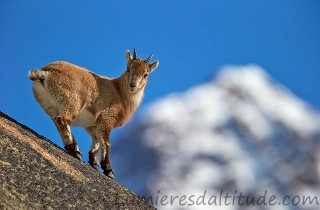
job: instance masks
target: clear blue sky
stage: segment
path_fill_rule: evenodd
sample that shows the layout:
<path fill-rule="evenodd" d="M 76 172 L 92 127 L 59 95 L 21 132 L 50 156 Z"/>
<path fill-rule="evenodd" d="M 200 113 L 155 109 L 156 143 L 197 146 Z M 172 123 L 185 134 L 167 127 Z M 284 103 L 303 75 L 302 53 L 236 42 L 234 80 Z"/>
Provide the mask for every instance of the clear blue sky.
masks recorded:
<path fill-rule="evenodd" d="M 221 66 L 232 64 L 256 64 L 262 66 L 277 81 L 284 85 L 299 97 L 311 104 L 316 109 L 320 109 L 320 0 L 267 0 L 263 1 L 251 0 L 187 0 L 163 0 L 159 1 L 149 0 L 125 1 L 87 0 L 67 1 L 57 0 L 53 1 L 33 0 L 0 0 L 0 67 L 1 71 L 0 84 L 1 89 L 0 100 L 0 110 L 11 116 L 61 145 L 60 137 L 53 124 L 34 99 L 31 88 L 31 82 L 27 77 L 28 70 L 39 68 L 52 61 L 65 60 L 87 68 L 97 73 L 113 77 L 120 75 L 125 70 L 125 51 L 136 47 L 139 57 L 147 58 L 151 53 L 155 53 L 154 59 L 160 60 L 160 66 L 150 77 L 143 104 L 143 106 L 171 92 L 183 91 L 212 77 Z M 89 140 L 80 142 L 84 155 L 90 145 L 89 136 L 77 130 L 76 137 Z"/>

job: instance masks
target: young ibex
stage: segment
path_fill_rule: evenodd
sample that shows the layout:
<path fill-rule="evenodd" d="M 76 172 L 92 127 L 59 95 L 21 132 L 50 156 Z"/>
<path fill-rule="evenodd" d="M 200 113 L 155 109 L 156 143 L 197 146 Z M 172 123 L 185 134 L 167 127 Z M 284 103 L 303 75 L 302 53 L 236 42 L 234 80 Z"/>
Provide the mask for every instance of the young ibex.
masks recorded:
<path fill-rule="evenodd" d="M 129 120 L 141 102 L 146 84 L 148 75 L 158 67 L 159 60 L 149 64 L 153 54 L 146 60 L 138 58 L 134 49 L 133 58 L 129 50 L 126 53 L 127 69 L 120 77 L 113 79 L 99 75 L 73 64 L 66 62 L 53 62 L 40 69 L 29 72 L 29 78 L 34 81 L 32 86 L 35 98 L 44 110 L 52 119 L 60 134 L 67 152 L 76 158 L 81 159 L 82 155 L 70 129 L 70 125 L 84 127 L 92 138 L 92 145 L 89 154 L 89 163 L 94 169 L 99 169 L 98 156 L 99 148 L 101 153 L 101 161 L 100 163 L 105 175 L 114 178 L 114 174 L 110 162 L 110 134 L 113 128 L 120 127 Z"/>

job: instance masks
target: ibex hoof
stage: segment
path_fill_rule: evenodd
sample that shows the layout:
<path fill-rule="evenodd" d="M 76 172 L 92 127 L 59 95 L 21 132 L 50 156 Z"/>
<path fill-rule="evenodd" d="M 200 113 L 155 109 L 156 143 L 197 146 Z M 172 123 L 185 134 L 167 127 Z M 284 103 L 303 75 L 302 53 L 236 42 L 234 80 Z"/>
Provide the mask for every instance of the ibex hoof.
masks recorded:
<path fill-rule="evenodd" d="M 109 177 L 109 178 L 114 179 L 115 177 L 114 171 L 111 169 L 107 170 L 104 170 L 104 174 Z"/>
<path fill-rule="evenodd" d="M 82 160 L 82 154 L 81 153 L 76 151 L 75 154 L 71 155 L 74 157 L 79 160 Z"/>
<path fill-rule="evenodd" d="M 90 163 L 90 166 L 95 169 L 98 170 L 99 170 L 99 165 L 96 163 Z"/>
<path fill-rule="evenodd" d="M 82 156 L 81 152 L 76 150 L 76 145 L 72 144 L 68 145 L 67 146 L 66 144 L 65 149 L 69 155 L 73 156 L 74 157 L 79 160 L 83 159 L 82 158 Z"/>
<path fill-rule="evenodd" d="M 106 163 L 105 161 L 101 161 L 101 168 L 104 170 L 104 174 L 110 178 L 113 179 L 115 178 L 114 170 L 113 172 L 111 165 Z"/>
<path fill-rule="evenodd" d="M 89 162 L 90 166 L 97 170 L 99 169 L 99 166 L 97 158 L 97 153 L 95 153 L 89 152 Z"/>

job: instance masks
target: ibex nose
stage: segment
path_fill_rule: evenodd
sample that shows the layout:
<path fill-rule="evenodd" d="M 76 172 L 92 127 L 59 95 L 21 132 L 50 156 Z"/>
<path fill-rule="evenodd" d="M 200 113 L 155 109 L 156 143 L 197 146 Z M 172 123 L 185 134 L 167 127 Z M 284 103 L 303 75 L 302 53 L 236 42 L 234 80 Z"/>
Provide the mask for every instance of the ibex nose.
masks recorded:
<path fill-rule="evenodd" d="M 131 82 L 130 85 L 131 88 L 135 88 L 136 86 L 137 85 L 133 82 Z"/>
<path fill-rule="evenodd" d="M 130 88 L 131 90 L 135 90 L 136 86 L 136 83 L 134 82 L 130 82 Z"/>

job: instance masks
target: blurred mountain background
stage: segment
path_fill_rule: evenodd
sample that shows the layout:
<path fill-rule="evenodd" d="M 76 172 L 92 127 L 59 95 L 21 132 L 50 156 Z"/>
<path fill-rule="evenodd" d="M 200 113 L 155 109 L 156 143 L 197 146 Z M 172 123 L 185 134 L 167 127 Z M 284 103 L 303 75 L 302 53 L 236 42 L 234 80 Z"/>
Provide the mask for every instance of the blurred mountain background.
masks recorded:
<path fill-rule="evenodd" d="M 157 196 L 171 195 L 175 196 L 190 195 L 201 195 L 207 190 L 207 199 L 210 195 L 219 195 L 221 190 L 233 194 L 237 191 L 247 195 L 263 195 L 266 190 L 269 196 L 274 195 L 282 199 L 286 196 L 303 195 L 318 195 L 319 200 L 320 186 L 319 176 L 320 146 L 320 114 L 298 98 L 282 85 L 276 82 L 259 66 L 249 65 L 245 66 L 231 66 L 223 68 L 213 79 L 181 93 L 171 94 L 149 105 L 137 118 L 131 125 L 127 132 L 123 132 L 113 144 L 112 150 L 114 165 L 120 182 L 142 196 L 152 196 L 154 203 Z M 161 209 L 283 209 L 316 209 L 311 205 L 300 205 L 254 206 L 250 205 L 240 206 L 182 206 L 176 201 L 173 205 L 157 205 Z"/>

